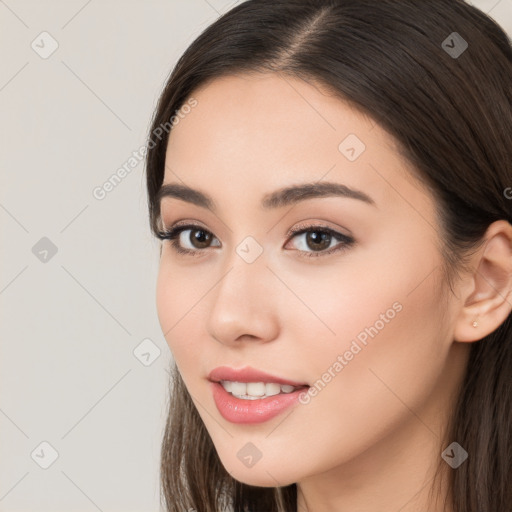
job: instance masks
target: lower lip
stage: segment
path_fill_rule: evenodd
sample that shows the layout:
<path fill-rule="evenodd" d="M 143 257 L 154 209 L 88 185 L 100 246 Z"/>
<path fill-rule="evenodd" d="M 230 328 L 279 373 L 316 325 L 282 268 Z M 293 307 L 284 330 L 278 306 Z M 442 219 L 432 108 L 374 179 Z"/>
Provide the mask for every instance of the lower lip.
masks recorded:
<path fill-rule="evenodd" d="M 213 395 L 216 406 L 223 418 L 233 423 L 248 424 L 262 423 L 271 419 L 278 415 L 286 409 L 298 403 L 300 394 L 307 390 L 307 388 L 301 388 L 289 393 L 283 393 L 269 397 L 254 400 L 237 398 L 226 391 L 220 383 L 216 382 L 211 382 Z"/>

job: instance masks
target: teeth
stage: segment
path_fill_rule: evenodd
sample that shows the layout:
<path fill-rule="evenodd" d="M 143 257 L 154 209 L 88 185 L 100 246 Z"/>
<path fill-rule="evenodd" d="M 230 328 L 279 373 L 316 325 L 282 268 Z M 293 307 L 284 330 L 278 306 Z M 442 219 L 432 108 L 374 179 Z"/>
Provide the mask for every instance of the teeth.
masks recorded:
<path fill-rule="evenodd" d="M 275 383 L 266 383 L 265 386 L 265 395 L 267 396 L 271 396 L 279 394 L 281 391 L 281 387 L 279 384 Z"/>
<path fill-rule="evenodd" d="M 290 393 L 296 389 L 294 386 L 288 385 L 281 385 L 277 383 L 272 383 L 254 382 L 248 383 L 229 381 L 220 381 L 221 384 L 227 392 L 229 392 L 234 396 L 238 398 L 251 400 L 273 396 L 282 393 Z"/>
<path fill-rule="evenodd" d="M 234 395 L 245 395 L 247 392 L 247 385 L 244 383 L 236 382 L 232 382 L 231 385 L 231 393 Z"/>
<path fill-rule="evenodd" d="M 265 385 L 265 383 L 261 382 L 257 383 L 247 383 L 246 388 L 247 386 L 247 389 L 246 394 L 252 396 L 256 396 L 260 397 L 265 395 L 266 390 Z"/>

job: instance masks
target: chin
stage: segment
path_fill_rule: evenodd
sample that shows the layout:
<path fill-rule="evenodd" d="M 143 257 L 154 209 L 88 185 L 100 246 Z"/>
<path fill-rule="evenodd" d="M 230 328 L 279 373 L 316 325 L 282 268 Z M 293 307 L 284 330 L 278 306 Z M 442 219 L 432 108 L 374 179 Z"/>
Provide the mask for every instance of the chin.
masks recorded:
<path fill-rule="evenodd" d="M 248 485 L 258 487 L 270 488 L 280 486 L 286 486 L 295 482 L 284 482 L 273 474 L 271 470 L 270 472 L 271 476 L 267 473 L 265 471 L 256 473 L 251 473 L 251 469 L 246 472 L 237 472 L 231 473 L 232 477 L 239 482 Z"/>
<path fill-rule="evenodd" d="M 293 473 L 289 469 L 280 464 L 273 465 L 269 464 L 264 464 L 262 460 L 258 461 L 254 466 L 245 468 L 241 462 L 237 459 L 227 464 L 222 463 L 227 472 L 236 480 L 241 483 L 252 486 L 261 487 L 269 487 L 286 486 L 296 482 L 299 476 Z"/>

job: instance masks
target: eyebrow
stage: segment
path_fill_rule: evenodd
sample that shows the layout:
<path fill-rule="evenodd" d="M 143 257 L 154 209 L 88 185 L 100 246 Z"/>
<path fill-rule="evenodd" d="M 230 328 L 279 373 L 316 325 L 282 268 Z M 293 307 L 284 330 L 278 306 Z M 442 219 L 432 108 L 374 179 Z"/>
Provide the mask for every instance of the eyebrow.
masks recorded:
<path fill-rule="evenodd" d="M 369 196 L 362 191 L 350 188 L 345 185 L 333 182 L 313 182 L 282 188 L 267 194 L 262 198 L 261 207 L 264 209 L 273 209 L 280 208 L 300 202 L 308 199 L 334 196 L 355 199 L 362 201 L 370 205 L 375 206 L 375 201 Z M 159 211 L 162 198 L 167 197 L 173 197 L 213 211 L 217 213 L 217 207 L 212 197 L 205 193 L 182 184 L 172 183 L 172 184 L 163 184 L 157 193 L 155 200 Z"/>

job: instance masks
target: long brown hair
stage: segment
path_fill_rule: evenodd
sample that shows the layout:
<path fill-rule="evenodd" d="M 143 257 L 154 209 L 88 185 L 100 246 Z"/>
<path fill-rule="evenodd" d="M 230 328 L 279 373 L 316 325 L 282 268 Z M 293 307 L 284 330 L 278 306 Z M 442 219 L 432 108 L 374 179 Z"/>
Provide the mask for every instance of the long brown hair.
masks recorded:
<path fill-rule="evenodd" d="M 502 218 L 512 223 L 511 202 L 505 191 L 512 186 L 512 51 L 510 39 L 493 19 L 461 0 L 249 0 L 228 11 L 202 32 L 182 55 L 169 77 L 160 98 L 151 124 L 146 162 L 148 198 L 151 229 L 156 236 L 159 217 L 156 195 L 163 181 L 168 132 L 160 131 L 198 87 L 222 75 L 257 72 L 277 72 L 326 86 L 342 99 L 366 114 L 396 138 L 399 152 L 413 165 L 414 171 L 436 198 L 446 282 L 450 283 L 465 266 L 472 249 L 478 247 L 489 224 Z M 468 461 L 449 473 L 450 501 L 454 512 L 504 512 L 512 510 L 512 320 L 510 315 L 498 329 L 482 340 L 472 344 L 467 370 L 446 439 L 455 440 L 469 453 Z M 216 512 L 229 508 L 237 512 L 295 512 L 297 508 L 297 484 L 279 488 L 257 488 L 238 482 L 226 472 L 175 365 L 171 371 L 169 409 L 161 451 L 161 498 L 168 512 Z"/>

